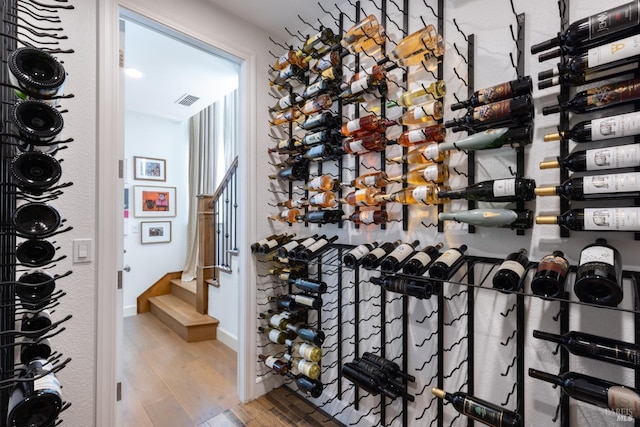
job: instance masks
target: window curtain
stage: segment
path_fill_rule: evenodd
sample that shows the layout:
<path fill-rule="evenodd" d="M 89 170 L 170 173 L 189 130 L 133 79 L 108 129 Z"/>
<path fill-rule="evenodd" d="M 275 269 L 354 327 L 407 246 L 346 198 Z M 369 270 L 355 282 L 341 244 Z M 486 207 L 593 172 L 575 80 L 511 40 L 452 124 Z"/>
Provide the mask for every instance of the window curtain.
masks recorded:
<path fill-rule="evenodd" d="M 237 151 L 236 144 L 236 111 L 237 89 L 226 96 L 200 112 L 189 119 L 189 209 L 187 233 L 187 246 L 186 259 L 181 281 L 190 281 L 195 279 L 198 255 L 198 240 L 197 195 L 213 194 L 236 155 Z"/>

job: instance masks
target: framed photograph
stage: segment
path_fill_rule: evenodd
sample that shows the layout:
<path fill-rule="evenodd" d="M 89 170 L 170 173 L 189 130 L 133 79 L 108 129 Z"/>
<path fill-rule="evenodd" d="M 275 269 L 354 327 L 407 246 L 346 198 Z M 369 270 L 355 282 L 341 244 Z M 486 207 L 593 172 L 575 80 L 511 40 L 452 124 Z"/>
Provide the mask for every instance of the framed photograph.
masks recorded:
<path fill-rule="evenodd" d="M 156 221 L 152 222 L 141 222 L 141 244 L 166 243 L 171 242 L 171 221 Z"/>
<path fill-rule="evenodd" d="M 134 156 L 134 179 L 137 180 L 166 181 L 166 160 L 146 157 L 138 157 Z"/>
<path fill-rule="evenodd" d="M 139 186 L 134 186 L 134 217 L 176 217 L 176 187 Z"/>

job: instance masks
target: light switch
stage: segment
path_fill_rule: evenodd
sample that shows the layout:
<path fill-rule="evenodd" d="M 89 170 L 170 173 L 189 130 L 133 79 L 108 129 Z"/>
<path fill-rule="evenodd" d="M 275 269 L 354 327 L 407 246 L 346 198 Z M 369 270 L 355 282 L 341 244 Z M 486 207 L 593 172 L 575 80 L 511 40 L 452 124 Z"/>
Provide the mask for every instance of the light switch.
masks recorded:
<path fill-rule="evenodd" d="M 87 263 L 92 262 L 92 239 L 74 239 L 73 242 L 73 264 L 82 263 Z"/>

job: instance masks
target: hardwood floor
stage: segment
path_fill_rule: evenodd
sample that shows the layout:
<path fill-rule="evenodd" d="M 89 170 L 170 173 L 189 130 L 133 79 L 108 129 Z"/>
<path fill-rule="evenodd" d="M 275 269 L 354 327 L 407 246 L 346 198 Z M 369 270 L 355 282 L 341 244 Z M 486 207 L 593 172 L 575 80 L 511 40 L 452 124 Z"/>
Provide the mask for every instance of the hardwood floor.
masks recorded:
<path fill-rule="evenodd" d="M 150 313 L 124 318 L 123 368 L 124 378 L 122 386 L 123 396 L 123 419 L 125 427 L 236 427 L 240 426 L 259 427 L 292 426 L 338 426 L 320 413 L 313 411 L 313 407 L 287 389 L 278 389 L 248 404 L 241 404 L 237 397 L 236 382 L 236 353 L 217 340 L 187 343 L 163 324 Z"/>

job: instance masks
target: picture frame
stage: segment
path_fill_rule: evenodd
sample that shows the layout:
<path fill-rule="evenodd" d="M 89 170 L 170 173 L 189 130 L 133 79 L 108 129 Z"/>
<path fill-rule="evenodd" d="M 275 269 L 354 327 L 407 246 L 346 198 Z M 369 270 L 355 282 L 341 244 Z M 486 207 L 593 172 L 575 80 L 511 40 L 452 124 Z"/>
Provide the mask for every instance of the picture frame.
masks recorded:
<path fill-rule="evenodd" d="M 134 217 L 176 217 L 176 187 L 142 186 L 134 186 Z"/>
<path fill-rule="evenodd" d="M 150 221 L 148 222 L 141 222 L 141 244 L 170 243 L 172 239 L 171 235 L 172 231 L 172 221 Z"/>
<path fill-rule="evenodd" d="M 134 179 L 137 180 L 159 181 L 166 182 L 166 160 L 164 159 L 134 156 Z"/>

